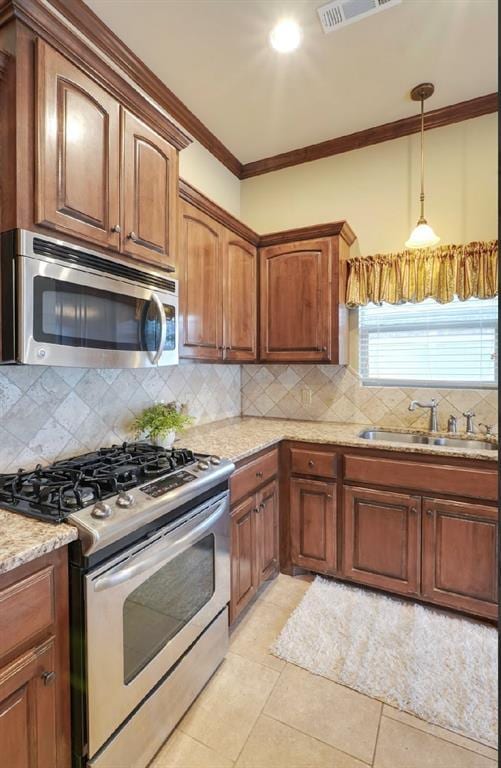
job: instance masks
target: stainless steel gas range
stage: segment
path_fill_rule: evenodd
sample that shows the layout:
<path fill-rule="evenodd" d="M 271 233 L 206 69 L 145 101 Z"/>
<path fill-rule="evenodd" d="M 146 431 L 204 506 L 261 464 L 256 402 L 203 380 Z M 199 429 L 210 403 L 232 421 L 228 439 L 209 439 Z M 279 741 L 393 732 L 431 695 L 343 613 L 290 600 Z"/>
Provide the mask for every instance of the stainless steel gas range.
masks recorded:
<path fill-rule="evenodd" d="M 0 503 L 9 509 L 56 522 L 64 520 L 78 527 L 80 539 L 70 548 L 73 766 L 83 768 L 145 767 L 223 659 L 228 645 L 228 606 L 230 590 L 228 479 L 235 465 L 218 457 L 196 455 L 186 450 L 167 450 L 143 443 L 119 445 L 28 472 L 0 476 Z"/>

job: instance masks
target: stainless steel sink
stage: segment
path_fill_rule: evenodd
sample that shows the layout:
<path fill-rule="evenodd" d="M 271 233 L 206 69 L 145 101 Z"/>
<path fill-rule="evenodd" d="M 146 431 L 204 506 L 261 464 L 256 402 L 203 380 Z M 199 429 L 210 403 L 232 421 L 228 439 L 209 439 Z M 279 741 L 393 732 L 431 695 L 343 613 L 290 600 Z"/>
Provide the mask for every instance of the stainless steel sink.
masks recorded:
<path fill-rule="evenodd" d="M 497 444 L 486 441 L 473 439 L 462 439 L 459 437 L 447 437 L 419 434 L 394 432 L 380 429 L 382 430 L 364 430 L 359 435 L 361 438 L 373 441 L 379 440 L 383 441 L 429 445 L 445 446 L 457 448 L 461 448 L 498 451 Z"/>

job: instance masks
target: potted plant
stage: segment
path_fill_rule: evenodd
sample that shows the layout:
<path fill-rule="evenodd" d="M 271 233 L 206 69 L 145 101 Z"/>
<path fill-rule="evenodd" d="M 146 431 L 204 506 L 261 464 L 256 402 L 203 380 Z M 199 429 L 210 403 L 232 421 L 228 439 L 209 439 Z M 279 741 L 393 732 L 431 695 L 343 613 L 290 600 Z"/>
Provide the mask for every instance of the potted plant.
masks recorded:
<path fill-rule="evenodd" d="M 162 446 L 168 448 L 172 447 L 176 436 L 176 432 L 180 432 L 193 421 L 192 417 L 182 412 L 185 406 L 173 402 L 165 404 L 161 402 L 147 408 L 134 420 L 133 427 L 136 438 L 144 438 L 151 441 L 153 444 Z"/>

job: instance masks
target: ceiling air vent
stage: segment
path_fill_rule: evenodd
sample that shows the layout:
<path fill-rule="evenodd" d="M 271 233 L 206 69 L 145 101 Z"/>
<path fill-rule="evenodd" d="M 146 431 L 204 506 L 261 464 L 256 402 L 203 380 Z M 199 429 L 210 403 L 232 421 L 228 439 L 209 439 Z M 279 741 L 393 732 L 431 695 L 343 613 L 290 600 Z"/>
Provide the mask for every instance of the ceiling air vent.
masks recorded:
<path fill-rule="evenodd" d="M 325 33 L 331 32 L 373 14 L 390 8 L 401 3 L 402 0 L 335 0 L 317 9 L 322 26 Z"/>

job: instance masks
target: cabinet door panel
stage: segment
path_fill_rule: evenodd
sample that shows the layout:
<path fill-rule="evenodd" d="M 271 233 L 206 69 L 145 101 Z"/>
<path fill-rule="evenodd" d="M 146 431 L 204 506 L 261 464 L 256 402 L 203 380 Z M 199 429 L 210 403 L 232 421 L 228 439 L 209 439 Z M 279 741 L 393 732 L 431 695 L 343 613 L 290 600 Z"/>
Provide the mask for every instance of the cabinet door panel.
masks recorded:
<path fill-rule="evenodd" d="M 225 359 L 233 361 L 252 361 L 256 359 L 257 349 L 256 339 L 257 331 L 256 305 L 257 299 L 257 249 L 228 230 L 224 231 L 224 266 L 223 270 L 224 292 L 223 302 L 224 312 L 224 335 Z"/>
<path fill-rule="evenodd" d="M 329 360 L 331 355 L 331 332 L 332 304 L 331 245 L 329 239 L 272 246 L 262 249 L 260 255 L 261 283 L 261 343 L 260 356 L 262 360 L 289 361 Z"/>
<path fill-rule="evenodd" d="M 175 257 L 175 242 L 177 199 L 177 152 L 171 145 L 129 112 L 123 110 L 123 175 L 124 190 L 123 251 L 137 258 L 155 263 L 162 267 L 173 266 Z"/>
<path fill-rule="evenodd" d="M 274 480 L 257 493 L 256 501 L 257 515 L 258 558 L 259 584 L 277 574 L 279 564 L 279 519 L 278 496 L 278 483 Z"/>
<path fill-rule="evenodd" d="M 119 122 L 120 108 L 118 102 L 70 62 L 39 39 L 37 45 L 37 108 L 38 146 L 36 188 L 36 222 L 101 245 L 119 249 L 119 234 L 113 230 L 119 223 Z"/>
<path fill-rule="evenodd" d="M 231 590 L 230 619 L 232 623 L 254 595 L 259 584 L 257 539 L 256 524 L 256 497 L 252 495 L 232 510 L 231 515 Z"/>
<path fill-rule="evenodd" d="M 467 503 L 425 498 L 423 522 L 423 595 L 435 603 L 472 612 L 491 618 L 496 618 L 498 597 L 497 580 L 498 564 L 498 527 L 496 508 Z"/>
<path fill-rule="evenodd" d="M 189 204 L 181 202 L 181 238 L 179 275 L 180 283 L 180 356 L 208 360 L 216 360 L 222 358 L 222 229 L 216 222 Z"/>
<path fill-rule="evenodd" d="M 343 572 L 346 577 L 366 584 L 406 594 L 417 594 L 419 590 L 420 548 L 420 498 L 405 494 L 389 493 L 358 488 L 344 487 L 344 565 Z"/>
<path fill-rule="evenodd" d="M 336 487 L 334 483 L 300 479 L 291 479 L 290 490 L 291 537 L 291 555 L 293 564 L 317 571 L 335 571 L 337 566 L 336 547 Z"/>
<path fill-rule="evenodd" d="M 29 651 L 9 665 L 0 670 L 0 742 L 2 749 L 1 764 L 13 768 L 53 768 L 57 765 L 56 746 L 56 681 L 44 682 L 43 674 L 54 671 L 55 660 L 53 638 L 41 646 Z"/>

